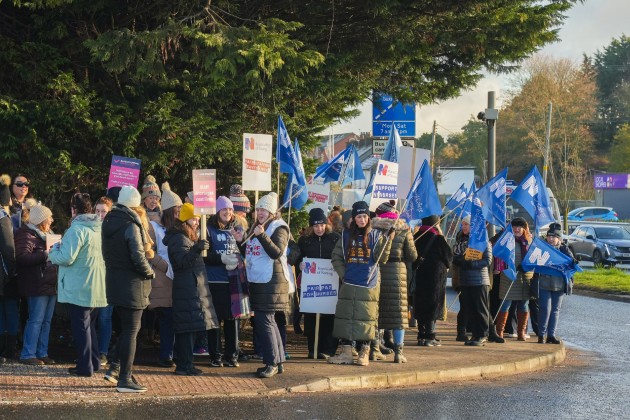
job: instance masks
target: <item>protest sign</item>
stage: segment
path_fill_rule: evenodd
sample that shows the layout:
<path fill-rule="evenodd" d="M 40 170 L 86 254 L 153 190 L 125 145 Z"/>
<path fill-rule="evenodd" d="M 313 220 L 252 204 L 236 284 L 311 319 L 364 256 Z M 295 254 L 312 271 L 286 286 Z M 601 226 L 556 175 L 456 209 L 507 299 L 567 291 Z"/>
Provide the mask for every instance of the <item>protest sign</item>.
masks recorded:
<path fill-rule="evenodd" d="M 326 214 L 328 211 L 328 206 L 330 194 L 330 183 L 324 183 L 321 178 L 316 178 L 310 177 L 310 181 L 307 185 L 308 191 L 308 199 L 312 201 L 306 208 L 307 212 L 314 208 L 321 208 Z"/>
<path fill-rule="evenodd" d="M 256 191 L 268 191 L 272 190 L 271 177 L 272 151 L 272 136 L 265 134 L 255 134 L 245 133 L 243 136 L 243 149 L 242 184 L 243 190 Z"/>
<path fill-rule="evenodd" d="M 133 158 L 123 157 L 114 155 L 112 159 L 107 187 L 108 189 L 112 187 L 130 185 L 137 189 L 140 170 L 141 160 Z"/>
<path fill-rule="evenodd" d="M 302 271 L 300 306 L 300 312 L 307 313 L 334 314 L 336 307 L 338 297 L 339 285 L 339 278 L 332 265 L 331 260 L 325 259 L 320 259 L 304 258 L 305 267 Z"/>
<path fill-rule="evenodd" d="M 398 171 L 399 164 L 383 160 L 379 160 L 377 164 L 377 171 L 374 178 L 373 184 L 373 188 L 370 201 L 370 211 L 375 211 L 380 204 L 392 200 L 396 201 L 397 195 Z"/>
<path fill-rule="evenodd" d="M 193 171 L 193 191 L 195 212 L 201 215 L 215 214 L 216 209 L 216 169 L 197 169 Z"/>

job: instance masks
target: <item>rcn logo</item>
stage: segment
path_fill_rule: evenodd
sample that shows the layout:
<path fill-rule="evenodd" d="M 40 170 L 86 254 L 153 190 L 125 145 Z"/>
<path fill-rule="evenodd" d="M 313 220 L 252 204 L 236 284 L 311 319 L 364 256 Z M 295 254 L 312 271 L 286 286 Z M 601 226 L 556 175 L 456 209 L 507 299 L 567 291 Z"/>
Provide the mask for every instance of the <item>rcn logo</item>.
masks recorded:
<path fill-rule="evenodd" d="M 252 136 L 252 138 L 246 137 L 245 140 L 245 149 L 248 150 L 254 150 L 255 148 L 255 140 Z"/>
<path fill-rule="evenodd" d="M 528 259 L 530 263 L 534 264 L 538 266 L 544 266 L 549 259 L 550 258 L 550 254 L 547 250 L 543 252 L 541 248 L 535 248 L 531 253 Z"/>
<path fill-rule="evenodd" d="M 316 263 L 314 262 L 306 262 L 305 264 L 304 273 L 308 273 L 315 274 L 316 272 Z"/>
<path fill-rule="evenodd" d="M 381 175 L 387 175 L 388 167 L 388 165 L 384 164 L 380 164 L 378 168 L 378 174 Z"/>
<path fill-rule="evenodd" d="M 534 175 L 532 175 L 527 181 L 522 184 L 522 188 L 527 191 L 530 196 L 533 197 L 538 194 L 538 185 L 536 179 Z"/>
<path fill-rule="evenodd" d="M 506 194 L 506 182 L 504 178 L 500 178 L 494 183 L 490 186 L 490 191 L 495 193 L 495 197 L 500 198 Z"/>
<path fill-rule="evenodd" d="M 501 246 L 507 247 L 507 249 L 511 251 L 515 249 L 515 242 L 514 235 L 508 232 L 499 242 Z"/>

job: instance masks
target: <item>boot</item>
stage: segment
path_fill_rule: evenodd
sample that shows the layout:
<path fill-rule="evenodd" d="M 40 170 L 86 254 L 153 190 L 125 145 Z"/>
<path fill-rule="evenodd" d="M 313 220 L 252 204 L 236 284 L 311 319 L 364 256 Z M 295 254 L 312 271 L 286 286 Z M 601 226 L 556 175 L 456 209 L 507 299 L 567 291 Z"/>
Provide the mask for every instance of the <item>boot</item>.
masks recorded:
<path fill-rule="evenodd" d="M 370 349 L 369 345 L 365 344 L 363 344 L 360 349 L 358 358 L 356 364 L 360 366 L 368 366 L 369 364 L 369 355 Z"/>
<path fill-rule="evenodd" d="M 503 343 L 506 341 L 501 337 L 499 337 L 496 331 L 495 326 L 492 322 L 492 320 L 490 320 L 488 341 L 496 343 Z"/>
<path fill-rule="evenodd" d="M 393 353 L 393 350 L 388 347 L 385 346 L 384 341 L 384 331 L 386 330 L 378 330 L 378 343 L 380 352 L 384 355 L 388 355 Z"/>
<path fill-rule="evenodd" d="M 509 312 L 505 311 L 507 312 L 498 312 L 495 323 L 495 327 L 496 335 L 501 338 L 503 339 L 503 335 L 505 327 L 506 324 L 509 316 Z"/>
<path fill-rule="evenodd" d="M 341 351 L 338 355 L 328 358 L 328 363 L 335 364 L 353 364 L 352 347 L 351 345 L 341 345 Z"/>
<path fill-rule="evenodd" d="M 370 341 L 369 361 L 373 361 L 386 360 L 386 356 L 382 353 L 379 347 L 379 339 L 376 338 Z"/>
<path fill-rule="evenodd" d="M 384 330 L 383 338 L 384 342 L 384 346 L 388 348 L 393 350 L 395 348 L 395 344 L 393 340 L 393 335 L 392 330 L 386 329 L 388 330 Z"/>
<path fill-rule="evenodd" d="M 522 313 L 520 312 L 518 313 L 517 314 L 517 332 L 518 336 L 517 340 L 520 341 L 526 341 L 526 337 L 525 337 L 527 330 L 528 323 L 529 317 L 529 312 Z"/>
<path fill-rule="evenodd" d="M 396 345 L 396 347 L 394 351 L 394 363 L 405 363 L 408 361 L 407 360 L 403 353 L 403 344 L 398 344 L 400 345 Z"/>

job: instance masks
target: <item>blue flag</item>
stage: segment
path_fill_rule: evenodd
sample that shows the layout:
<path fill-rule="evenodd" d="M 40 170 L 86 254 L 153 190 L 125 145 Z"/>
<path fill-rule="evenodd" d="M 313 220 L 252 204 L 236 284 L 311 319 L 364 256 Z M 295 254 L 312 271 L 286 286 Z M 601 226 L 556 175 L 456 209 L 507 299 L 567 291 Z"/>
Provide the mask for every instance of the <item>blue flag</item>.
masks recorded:
<path fill-rule="evenodd" d="M 385 150 L 381 159 L 396 163 L 398 162 L 399 158 L 400 149 L 402 146 L 402 142 L 399 134 L 395 124 L 392 124 L 392 127 L 388 141 L 386 145 Z"/>
<path fill-rule="evenodd" d="M 493 252 L 493 256 L 500 258 L 507 264 L 508 268 L 503 271 L 506 276 L 513 281 L 516 281 L 515 255 L 515 240 L 511 225 L 509 223 L 494 245 L 492 250 Z"/>
<path fill-rule="evenodd" d="M 464 205 L 459 207 L 454 210 L 454 213 L 462 218 L 469 216 L 471 215 L 472 199 L 474 194 L 476 190 L 475 182 L 473 181 L 468 191 Z"/>
<path fill-rule="evenodd" d="M 483 214 L 481 202 L 474 193 L 472 200 L 471 212 L 470 233 L 468 243 L 468 247 L 482 252 L 486 251 L 488 244 L 488 236 L 486 226 L 486 222 Z"/>
<path fill-rule="evenodd" d="M 361 164 L 357 149 L 353 144 L 350 148 L 351 150 L 346 161 L 345 169 L 343 179 L 341 185 L 343 187 L 357 180 L 365 179 L 365 177 Z"/>
<path fill-rule="evenodd" d="M 316 172 L 313 178 L 322 178 L 324 183 L 327 183 L 333 181 L 337 181 L 340 179 L 344 161 L 345 161 L 350 153 L 350 148 L 346 148 L 334 157 L 328 161 L 317 167 Z"/>
<path fill-rule="evenodd" d="M 577 272 L 584 271 L 576 264 L 572 258 L 550 245 L 539 237 L 535 237 L 521 263 L 524 270 L 529 271 L 533 271 L 554 276 L 562 276 L 567 281 Z"/>
<path fill-rule="evenodd" d="M 482 208 L 485 219 L 490 223 L 504 228 L 506 224 L 506 188 L 507 168 L 505 168 L 485 185 L 480 188 L 476 193 L 477 196 L 483 204 Z"/>
<path fill-rule="evenodd" d="M 462 183 L 458 190 L 451 196 L 445 205 L 445 208 L 449 208 L 447 209 L 452 210 L 458 209 L 461 213 L 461 208 L 468 195 L 468 193 L 464 183 Z"/>
<path fill-rule="evenodd" d="M 375 171 L 371 176 L 370 180 L 364 194 L 363 199 L 365 201 L 369 204 L 373 190 L 373 183 L 376 175 Z"/>
<path fill-rule="evenodd" d="M 546 187 L 536 166 L 534 166 L 530 172 L 514 190 L 511 195 L 511 198 L 519 203 L 530 215 L 534 220 L 537 232 L 540 227 L 555 221 L 550 199 Z"/>
<path fill-rule="evenodd" d="M 298 159 L 294 148 L 291 143 L 289 136 L 281 116 L 278 116 L 278 129 L 277 142 L 276 159 L 279 165 L 280 172 L 285 173 L 294 174 L 299 184 L 305 184 L 306 182 L 303 169 L 300 171 Z"/>
<path fill-rule="evenodd" d="M 409 223 L 416 222 L 424 217 L 442 214 L 442 209 L 431 173 L 429 163 L 425 160 L 413 183 L 411 188 L 407 196 L 404 210 L 399 217 Z"/>
<path fill-rule="evenodd" d="M 289 177 L 286 188 L 285 187 L 284 203 L 288 203 L 290 200 L 290 205 L 297 210 L 299 210 L 305 205 L 308 200 L 308 191 L 305 181 L 301 184 L 298 180 L 298 177 L 292 173 Z M 304 169 L 303 168 L 301 153 L 297 139 L 296 138 L 294 145 L 294 150 L 298 164 L 298 170 L 302 173 L 301 179 L 305 180 Z"/>

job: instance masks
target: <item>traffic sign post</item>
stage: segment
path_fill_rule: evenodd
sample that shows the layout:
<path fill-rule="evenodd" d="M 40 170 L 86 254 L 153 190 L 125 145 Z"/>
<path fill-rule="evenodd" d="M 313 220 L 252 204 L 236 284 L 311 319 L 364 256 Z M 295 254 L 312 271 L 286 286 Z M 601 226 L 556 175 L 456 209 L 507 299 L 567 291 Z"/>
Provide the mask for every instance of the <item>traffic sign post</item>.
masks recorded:
<path fill-rule="evenodd" d="M 392 95 L 375 93 L 373 103 L 373 118 L 372 133 L 374 137 L 389 137 L 393 125 L 394 123 L 401 137 L 416 137 L 415 104 L 404 104 L 394 101 Z"/>

